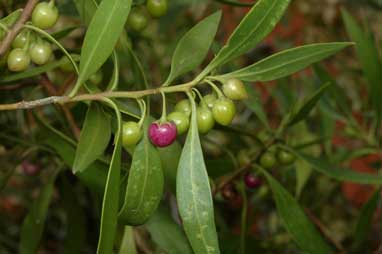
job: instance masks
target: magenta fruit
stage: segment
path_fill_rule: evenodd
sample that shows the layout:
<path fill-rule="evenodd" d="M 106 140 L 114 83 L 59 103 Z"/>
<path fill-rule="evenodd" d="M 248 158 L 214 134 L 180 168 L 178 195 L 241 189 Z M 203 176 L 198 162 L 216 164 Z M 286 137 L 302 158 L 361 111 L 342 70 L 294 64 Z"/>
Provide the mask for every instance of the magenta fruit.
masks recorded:
<path fill-rule="evenodd" d="M 259 187 L 262 183 L 261 179 L 254 175 L 255 174 L 250 173 L 246 173 L 244 176 L 244 182 L 247 187 L 247 188 L 252 189 Z"/>
<path fill-rule="evenodd" d="M 40 168 L 39 166 L 28 161 L 24 160 L 21 164 L 21 167 L 24 174 L 28 176 L 34 176 L 38 174 L 40 170 Z"/>
<path fill-rule="evenodd" d="M 173 122 L 169 122 L 163 123 L 153 122 L 149 127 L 149 137 L 152 143 L 156 146 L 161 147 L 165 147 L 171 145 L 175 140 L 177 135 L 177 131 L 176 124 Z"/>

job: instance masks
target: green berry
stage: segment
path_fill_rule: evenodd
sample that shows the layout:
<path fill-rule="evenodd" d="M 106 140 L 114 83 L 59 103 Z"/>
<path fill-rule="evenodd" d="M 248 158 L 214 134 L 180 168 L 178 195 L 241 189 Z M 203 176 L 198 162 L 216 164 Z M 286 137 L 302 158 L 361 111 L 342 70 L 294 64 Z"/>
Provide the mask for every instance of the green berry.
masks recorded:
<path fill-rule="evenodd" d="M 157 18 L 164 16 L 167 12 L 168 8 L 168 5 L 167 0 L 147 0 L 146 7 L 148 11 L 152 17 Z"/>
<path fill-rule="evenodd" d="M 12 47 L 15 48 L 24 48 L 28 41 L 28 37 L 26 32 L 24 31 L 23 31 L 19 33 L 15 38 L 12 43 Z"/>
<path fill-rule="evenodd" d="M 214 104 L 217 99 L 216 95 L 213 92 L 212 94 L 208 94 L 203 97 L 203 100 L 207 106 L 211 109 L 212 109 Z"/>
<path fill-rule="evenodd" d="M 283 165 L 288 165 L 292 164 L 295 160 L 295 156 L 289 152 L 284 150 L 280 150 L 279 152 L 278 150 L 277 156 L 278 162 Z"/>
<path fill-rule="evenodd" d="M 9 54 L 7 60 L 8 68 L 10 71 L 17 72 L 27 69 L 30 63 L 30 58 L 26 51 L 22 49 L 16 48 L 18 49 L 13 49 Z"/>
<path fill-rule="evenodd" d="M 103 76 L 103 74 L 101 70 L 98 71 L 90 76 L 89 79 L 89 81 L 96 85 L 97 85 L 102 82 Z"/>
<path fill-rule="evenodd" d="M 182 112 L 183 113 L 187 115 L 188 116 L 192 115 L 191 114 L 192 108 L 191 110 L 191 105 L 188 99 L 183 99 L 185 100 L 182 100 L 175 105 L 174 111 Z"/>
<path fill-rule="evenodd" d="M 44 29 L 48 29 L 54 26 L 58 19 L 59 13 L 58 14 L 58 9 L 53 5 L 49 3 L 45 2 L 40 2 L 42 3 L 37 4 L 32 13 L 32 21 L 33 25 L 39 28 Z"/>
<path fill-rule="evenodd" d="M 219 124 L 226 126 L 230 124 L 235 116 L 236 110 L 234 103 L 230 99 L 224 98 L 219 98 L 214 104 L 212 111 L 215 119 Z"/>
<path fill-rule="evenodd" d="M 224 94 L 230 99 L 235 100 L 242 100 L 248 98 L 248 95 L 244 85 L 242 81 L 238 79 L 234 78 L 230 79 L 228 79 L 228 80 L 224 82 L 222 89 Z"/>
<path fill-rule="evenodd" d="M 265 153 L 261 155 L 260 160 L 260 164 L 263 168 L 268 169 L 272 168 L 276 163 L 276 159 L 273 153 L 269 152 L 265 152 Z"/>
<path fill-rule="evenodd" d="M 250 152 L 248 149 L 242 149 L 238 152 L 237 157 L 237 159 L 240 166 L 250 165 L 249 164 L 251 163 Z"/>
<path fill-rule="evenodd" d="M 168 120 L 174 122 L 176 126 L 177 130 L 177 133 L 180 135 L 184 133 L 188 130 L 189 126 L 189 118 L 186 114 L 182 112 L 175 111 L 171 113 L 167 116 L 167 118 Z"/>
<path fill-rule="evenodd" d="M 34 63 L 38 65 L 42 65 L 48 62 L 52 55 L 52 49 L 51 45 L 47 42 L 39 42 L 32 44 L 32 45 L 29 50 L 29 54 L 32 61 Z"/>
<path fill-rule="evenodd" d="M 212 113 L 208 108 L 200 107 L 197 110 L 197 119 L 198 129 L 200 133 L 206 133 L 211 129 L 213 128 L 215 121 Z"/>
<path fill-rule="evenodd" d="M 129 121 L 123 124 L 122 139 L 123 145 L 126 146 L 133 146 L 137 144 L 142 137 L 142 131 L 138 123 Z"/>
<path fill-rule="evenodd" d="M 133 10 L 135 11 L 130 12 L 127 22 L 129 27 L 133 30 L 139 32 L 146 28 L 148 22 L 147 18 L 142 11 L 138 10 Z"/>
<path fill-rule="evenodd" d="M 60 65 L 60 69 L 64 72 L 74 72 L 74 70 L 75 70 L 73 65 L 68 57 L 64 57 L 63 63 Z"/>

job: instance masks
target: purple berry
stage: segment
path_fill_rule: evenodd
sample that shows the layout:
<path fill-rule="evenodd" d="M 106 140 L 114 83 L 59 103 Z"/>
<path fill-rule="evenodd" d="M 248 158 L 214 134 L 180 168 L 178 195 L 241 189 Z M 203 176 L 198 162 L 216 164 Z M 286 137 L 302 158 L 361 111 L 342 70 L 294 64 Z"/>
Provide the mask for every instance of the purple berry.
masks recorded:
<path fill-rule="evenodd" d="M 149 137 L 152 143 L 156 146 L 161 147 L 165 147 L 170 145 L 175 141 L 177 134 L 177 129 L 175 123 L 171 122 L 167 122 L 162 124 L 155 122 L 150 125 L 149 130 Z"/>
<path fill-rule="evenodd" d="M 253 174 L 249 173 L 246 173 L 244 176 L 244 180 L 245 184 L 249 189 L 253 189 L 259 187 L 262 183 L 261 179 Z"/>
<path fill-rule="evenodd" d="M 37 175 L 39 173 L 40 169 L 40 167 L 39 166 L 28 161 L 23 161 L 21 165 L 23 173 L 26 175 L 31 176 Z"/>

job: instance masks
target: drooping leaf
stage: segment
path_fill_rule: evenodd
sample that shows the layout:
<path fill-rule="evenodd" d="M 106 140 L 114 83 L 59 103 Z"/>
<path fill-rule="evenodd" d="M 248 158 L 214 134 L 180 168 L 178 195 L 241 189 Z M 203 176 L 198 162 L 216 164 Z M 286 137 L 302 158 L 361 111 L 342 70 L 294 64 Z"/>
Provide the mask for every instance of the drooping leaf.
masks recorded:
<path fill-rule="evenodd" d="M 88 26 L 90 23 L 97 9 L 97 4 L 95 0 L 73 0 L 76 6 L 76 8 L 83 22 Z"/>
<path fill-rule="evenodd" d="M 112 157 L 109 168 L 102 205 L 102 209 L 100 225 L 100 230 L 97 250 L 97 254 L 108 254 L 113 253 L 113 249 L 117 226 L 118 216 L 119 203 L 120 183 L 121 161 L 122 147 L 122 122 L 120 113 L 116 105 L 110 100 L 106 100 L 115 110 L 117 117 L 117 131 L 115 135 L 115 140 L 114 149 Z"/>
<path fill-rule="evenodd" d="M 150 233 L 153 240 L 158 246 L 162 250 L 169 254 L 180 254 L 178 253 L 187 254 L 191 254 L 192 250 L 186 237 L 180 226 L 176 224 L 170 215 L 171 213 L 169 210 L 162 206 L 161 205 L 145 225 Z"/>
<path fill-rule="evenodd" d="M 286 50 L 283 51 L 270 56 L 245 68 L 220 76 L 224 78 L 234 77 L 246 81 L 266 81 L 275 80 L 290 75 L 307 67 L 313 63 L 320 61 L 332 55 L 346 47 L 353 44 L 346 42 L 337 42 L 333 43 L 323 43 L 307 45 Z"/>
<path fill-rule="evenodd" d="M 54 189 L 54 183 L 58 174 L 59 170 L 55 168 L 50 174 L 46 182 L 41 189 L 38 198 L 34 202 L 28 214 L 25 218 L 22 225 L 21 230 L 20 236 L 19 251 L 20 254 L 33 254 L 37 253 L 40 242 L 43 232 L 47 215 L 47 213 Z"/>
<path fill-rule="evenodd" d="M 285 226 L 287 230 L 293 238 L 302 251 L 312 254 L 326 254 L 333 253 L 333 251 L 329 245 L 325 241 L 305 214 L 297 202 L 288 191 L 283 188 L 281 184 L 274 179 L 270 174 L 265 171 L 262 171 L 266 178 L 271 188 L 273 193 L 279 215 L 282 219 Z"/>
<path fill-rule="evenodd" d="M 247 98 L 244 102 L 247 107 L 252 111 L 253 111 L 262 124 L 268 129 L 270 128 L 269 125 L 267 117 L 259 97 L 255 89 L 256 88 L 250 87 L 248 89 L 247 87 L 248 96 L 248 100 Z"/>
<path fill-rule="evenodd" d="M 144 136 L 144 137 L 135 148 L 127 185 L 125 197 L 125 201 L 119 215 L 119 221 L 124 224 L 133 225 L 140 225 L 146 222 L 156 210 L 162 197 L 164 181 L 160 157 L 158 152 L 154 146 L 150 142 L 146 130 Z M 147 129 L 148 124 L 146 120 L 145 129 Z"/>
<path fill-rule="evenodd" d="M 73 166 L 73 172 L 75 173 L 84 171 L 85 169 L 99 157 L 103 154 L 109 142 L 111 134 L 111 120 L 109 116 L 104 112 L 102 107 L 99 103 L 92 102 L 89 107 L 85 118 L 78 145 L 76 150 L 76 154 Z"/>
<path fill-rule="evenodd" d="M 329 163 L 326 159 L 322 158 L 315 158 L 311 156 L 295 150 L 290 148 L 287 149 L 289 150 L 302 160 L 308 163 L 311 167 L 319 172 L 324 174 L 330 177 L 338 180 L 363 184 L 378 185 L 382 184 L 382 176 L 378 175 L 375 175 L 367 173 L 362 173 L 348 169 L 342 169 Z"/>
<path fill-rule="evenodd" d="M 119 251 L 119 254 L 137 254 L 137 250 L 136 249 L 134 236 L 133 231 L 133 227 L 129 226 L 125 226 L 123 232 L 123 234 Z"/>
<path fill-rule="evenodd" d="M 305 119 L 316 105 L 328 87 L 330 87 L 330 84 L 326 84 L 324 85 L 323 85 L 312 95 L 294 112 L 293 112 L 288 121 L 288 126 L 291 126 Z"/>
<path fill-rule="evenodd" d="M 123 30 L 126 21 L 131 7 L 132 0 L 109 0 L 107 1 L 102 1 L 94 15 L 90 23 L 86 34 L 84 40 L 81 53 L 81 57 L 78 80 L 72 92 L 72 95 L 76 93 L 82 84 L 93 74 L 98 70 L 111 54 L 118 39 Z"/>
<path fill-rule="evenodd" d="M 310 166 L 310 165 L 303 161 L 299 160 L 298 160 L 293 164 L 295 165 L 296 177 L 296 198 L 299 198 L 303 189 L 305 185 L 309 179 L 313 171 Z"/>
<path fill-rule="evenodd" d="M 62 201 L 66 214 L 68 223 L 67 224 L 66 236 L 63 245 L 63 254 L 80 254 L 86 240 L 86 217 L 84 211 L 81 206 L 72 185 L 71 185 L 66 177 L 63 177 L 60 195 L 61 195 Z"/>
<path fill-rule="evenodd" d="M 163 169 L 165 185 L 170 188 L 170 189 L 175 195 L 176 191 L 176 179 L 178 166 L 182 148 L 180 144 L 178 142 L 174 142 L 173 144 L 167 147 L 161 148 L 158 149 L 160 156 L 162 164 L 162 169 Z"/>
<path fill-rule="evenodd" d="M 213 254 L 220 253 L 215 225 L 214 217 L 213 204 L 209 180 L 206 169 L 198 133 L 195 102 L 191 99 L 192 107 L 192 112 L 190 127 L 179 163 L 177 179 L 177 197 L 179 212 L 182 219 L 184 229 L 195 254 Z"/>
<path fill-rule="evenodd" d="M 353 17 L 344 9 L 342 9 L 342 17 L 345 24 L 346 29 L 352 41 L 356 43 L 356 49 L 357 55 L 361 63 L 362 69 L 365 75 L 368 82 L 369 88 L 369 94 L 377 117 L 376 122 L 380 123 L 382 116 L 382 102 L 381 98 L 382 92 L 382 63 L 379 58 L 379 54 L 375 44 L 373 38 L 370 33 L 363 32 L 362 30 Z"/>
<path fill-rule="evenodd" d="M 360 215 L 358 219 L 354 234 L 354 242 L 352 246 L 353 251 L 357 252 L 362 251 L 362 246 L 365 242 L 369 233 L 370 233 L 370 229 L 372 228 L 373 216 L 375 212 L 379 202 L 381 198 L 381 190 L 379 187 L 377 190 L 363 207 L 362 207 Z"/>
<path fill-rule="evenodd" d="M 203 20 L 196 25 L 183 36 L 179 42 L 175 50 L 174 54 L 172 58 L 171 70 L 169 75 L 164 85 L 169 85 L 174 79 L 194 69 L 201 64 L 206 56 L 216 34 L 219 23 L 221 16 L 221 11 L 218 11 Z"/>
<path fill-rule="evenodd" d="M 221 49 L 217 55 L 204 71 L 208 73 L 211 70 L 243 54 L 252 49 L 271 32 L 282 16 L 286 9 L 290 1 L 288 0 L 259 0 L 257 2 L 243 19 L 239 25 L 230 37 L 226 45 Z"/>

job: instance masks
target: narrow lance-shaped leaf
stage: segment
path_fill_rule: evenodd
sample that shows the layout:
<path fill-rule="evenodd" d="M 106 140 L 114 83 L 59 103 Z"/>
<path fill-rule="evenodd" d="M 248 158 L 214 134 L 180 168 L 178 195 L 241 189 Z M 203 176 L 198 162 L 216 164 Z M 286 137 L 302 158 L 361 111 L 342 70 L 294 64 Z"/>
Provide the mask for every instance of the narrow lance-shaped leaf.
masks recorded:
<path fill-rule="evenodd" d="M 311 156 L 290 148 L 288 147 L 284 147 L 288 150 L 293 153 L 299 158 L 304 161 L 308 163 L 311 167 L 319 172 L 324 174 L 332 178 L 342 181 L 364 184 L 377 185 L 382 185 L 382 176 L 365 173 L 361 173 L 350 169 L 342 169 L 337 167 L 333 165 L 324 158 L 315 158 Z"/>
<path fill-rule="evenodd" d="M 375 212 L 379 202 L 381 198 L 381 188 L 378 188 L 377 190 L 363 207 L 362 207 L 360 215 L 356 226 L 354 238 L 355 240 L 352 247 L 354 251 L 361 251 L 362 249 L 362 245 L 364 244 L 370 230 L 372 228 L 374 216 L 373 216 Z"/>
<path fill-rule="evenodd" d="M 81 54 L 80 69 L 79 77 L 71 95 L 75 94 L 83 83 L 93 74 L 98 70 L 111 54 L 118 39 L 123 30 L 126 21 L 131 7 L 132 0 L 109 0 L 105 1 L 102 1 L 94 15 L 85 36 Z"/>
<path fill-rule="evenodd" d="M 191 248 L 187 239 L 183 231 L 179 225 L 175 222 L 171 216 L 171 211 L 163 206 L 160 206 L 150 219 L 145 225 L 150 233 L 152 239 L 160 248 L 160 249 L 165 251 L 169 254 L 191 254 L 192 252 Z"/>
<path fill-rule="evenodd" d="M 89 25 L 97 9 L 97 4 L 95 0 L 73 0 L 76 6 L 76 8 L 85 25 Z"/>
<path fill-rule="evenodd" d="M 105 99 L 115 110 L 117 117 L 117 123 L 118 127 L 117 131 L 115 135 L 115 144 L 107 178 L 106 183 L 102 206 L 102 212 L 100 226 L 100 231 L 97 250 L 97 254 L 108 254 L 113 253 L 113 249 L 117 226 L 118 214 L 119 203 L 120 181 L 121 162 L 122 144 L 122 138 L 121 133 L 122 123 L 120 113 L 116 105 L 109 99 Z"/>
<path fill-rule="evenodd" d="M 355 46 L 357 54 L 362 66 L 362 69 L 365 75 L 368 82 L 369 88 L 369 94 L 376 113 L 377 119 L 377 123 L 380 123 L 382 116 L 382 102 L 381 98 L 382 92 L 382 64 L 379 58 L 379 54 L 375 44 L 373 38 L 370 33 L 363 32 L 361 28 L 350 14 L 344 9 L 342 9 L 342 17 L 344 21 L 346 29 L 352 41 L 356 42 L 356 46 Z"/>
<path fill-rule="evenodd" d="M 299 247 L 304 251 L 311 254 L 326 254 L 333 253 L 333 251 L 329 245 L 325 241 L 305 214 L 297 202 L 288 191 L 283 188 L 280 183 L 275 180 L 270 174 L 263 170 L 262 170 L 272 190 L 276 204 L 279 215 L 282 219 L 287 230 L 291 235 Z"/>
<path fill-rule="evenodd" d="M 256 91 L 253 87 L 250 87 L 247 89 L 248 93 L 248 100 L 247 98 L 244 102 L 247 107 L 252 111 L 253 111 L 262 124 L 268 129 L 270 129 L 267 117 L 262 105 L 259 97 Z"/>
<path fill-rule="evenodd" d="M 47 215 L 47 213 L 54 189 L 54 183 L 58 174 L 59 170 L 55 169 L 49 176 L 47 183 L 41 188 L 40 193 L 38 197 L 34 202 L 30 211 L 24 219 L 20 235 L 19 254 L 35 254 L 38 250 L 39 245 L 43 232 Z"/>
<path fill-rule="evenodd" d="M 125 226 L 123 232 L 123 234 L 120 247 L 119 250 L 119 254 L 137 254 L 137 253 L 134 236 L 133 231 L 133 227 L 129 226 Z"/>
<path fill-rule="evenodd" d="M 176 48 L 172 59 L 171 70 L 166 82 L 165 81 L 165 85 L 169 85 L 173 80 L 181 75 L 194 69 L 201 64 L 206 56 L 216 34 L 219 23 L 221 16 L 221 11 L 218 11 L 203 20 L 196 25 L 183 36 L 179 42 Z"/>
<path fill-rule="evenodd" d="M 124 224 L 133 225 L 140 225 L 146 222 L 157 209 L 163 193 L 164 180 L 159 153 L 149 140 L 147 132 L 148 121 L 145 122 L 145 133 L 143 138 L 139 144 L 135 147 L 127 185 L 124 204 L 119 214 L 119 221 Z"/>
<path fill-rule="evenodd" d="M 196 115 L 196 106 L 194 100 L 190 100 L 192 104 L 192 111 L 191 122 L 186 141 L 180 159 L 177 176 L 177 198 L 180 215 L 182 219 L 184 229 L 193 249 L 194 253 L 199 254 L 215 254 L 220 253 L 215 225 L 214 216 L 213 203 L 208 175 L 206 169 L 200 142 L 199 138 Z"/>
<path fill-rule="evenodd" d="M 320 99 L 323 94 L 330 85 L 331 84 L 326 84 L 322 86 L 313 94 L 313 95 L 304 102 L 302 106 L 299 107 L 296 111 L 297 112 L 293 112 L 289 119 L 288 124 L 288 126 L 292 126 L 306 118 L 315 106 Z"/>
<path fill-rule="evenodd" d="M 323 43 L 307 45 L 290 49 L 277 53 L 266 58 L 247 67 L 221 76 L 224 78 L 234 77 L 246 81 L 268 81 L 277 79 L 288 76 L 307 67 L 313 63 L 318 62 L 353 44 L 346 42 L 336 42 L 334 43 Z"/>
<path fill-rule="evenodd" d="M 212 69 L 229 61 L 245 53 L 256 46 L 261 41 L 273 30 L 285 11 L 290 1 L 291 0 L 259 0 L 243 19 L 239 25 L 230 37 L 226 45 L 222 48 L 218 54 L 208 66 L 204 72 L 208 72 Z"/>
<path fill-rule="evenodd" d="M 89 107 L 84 122 L 79 141 L 73 166 L 73 171 L 74 173 L 83 171 L 84 170 L 99 157 L 103 154 L 109 142 L 111 134 L 111 126 L 110 117 L 104 112 L 102 107 L 100 104 L 93 102 Z"/>

